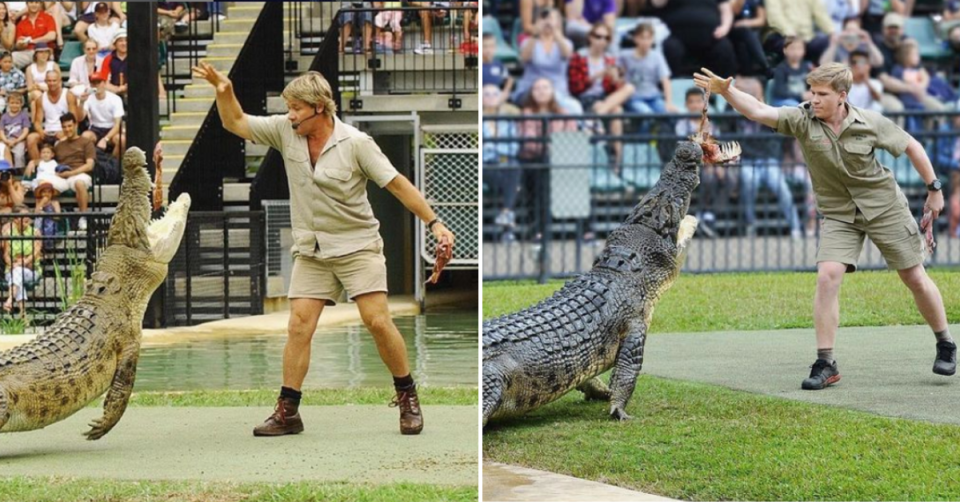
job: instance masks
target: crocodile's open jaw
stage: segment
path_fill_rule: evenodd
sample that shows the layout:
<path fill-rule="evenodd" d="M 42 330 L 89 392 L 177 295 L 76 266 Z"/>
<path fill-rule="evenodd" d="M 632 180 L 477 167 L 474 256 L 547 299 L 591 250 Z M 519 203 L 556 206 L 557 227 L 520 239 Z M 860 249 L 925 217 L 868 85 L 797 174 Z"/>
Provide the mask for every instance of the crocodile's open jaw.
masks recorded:
<path fill-rule="evenodd" d="M 185 229 L 187 216 L 191 203 L 191 199 L 189 193 L 182 193 L 175 202 L 170 204 L 162 218 L 151 221 L 147 228 L 147 236 L 154 259 L 163 263 L 168 263 L 172 260 L 178 249 Z"/>

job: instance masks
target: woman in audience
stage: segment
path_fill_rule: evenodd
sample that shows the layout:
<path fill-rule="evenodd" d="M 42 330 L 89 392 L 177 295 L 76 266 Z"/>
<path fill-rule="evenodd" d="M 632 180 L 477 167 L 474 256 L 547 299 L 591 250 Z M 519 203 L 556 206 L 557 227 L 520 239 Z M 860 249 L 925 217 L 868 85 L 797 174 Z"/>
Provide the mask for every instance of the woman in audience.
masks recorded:
<path fill-rule="evenodd" d="M 555 85 L 555 92 L 565 108 L 578 111 L 580 103 L 570 106 L 570 101 L 574 101 L 570 96 L 567 83 L 567 63 L 573 52 L 573 44 L 563 35 L 562 20 L 558 11 L 554 9 L 540 11 L 541 15 L 537 22 L 538 32 L 536 37 L 527 39 L 523 44 L 520 51 L 520 59 L 524 67 L 524 72 L 512 97 L 513 102 L 524 103 L 535 81 L 542 78 L 547 79 Z"/>

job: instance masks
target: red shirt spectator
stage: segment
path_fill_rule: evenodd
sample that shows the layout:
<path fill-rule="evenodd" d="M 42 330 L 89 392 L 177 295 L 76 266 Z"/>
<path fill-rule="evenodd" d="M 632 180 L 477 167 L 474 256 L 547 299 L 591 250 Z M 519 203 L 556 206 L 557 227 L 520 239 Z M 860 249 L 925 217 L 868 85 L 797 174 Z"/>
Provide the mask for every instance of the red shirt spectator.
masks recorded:
<path fill-rule="evenodd" d="M 31 42 L 25 47 L 30 50 L 34 50 L 36 42 L 43 41 L 50 43 L 56 39 L 56 23 L 52 16 L 42 11 L 37 13 L 35 20 L 31 20 L 30 15 L 24 16 L 16 26 L 16 38 L 30 37 Z M 49 34 L 53 36 L 46 36 Z"/>

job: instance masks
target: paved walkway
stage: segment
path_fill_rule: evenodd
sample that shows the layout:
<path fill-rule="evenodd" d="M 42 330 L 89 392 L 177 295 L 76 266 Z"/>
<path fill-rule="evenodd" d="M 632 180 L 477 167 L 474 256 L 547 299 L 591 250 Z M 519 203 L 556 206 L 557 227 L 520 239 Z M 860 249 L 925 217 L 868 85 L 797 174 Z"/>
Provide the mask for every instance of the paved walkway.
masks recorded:
<path fill-rule="evenodd" d="M 721 385 L 726 387 L 784 398 L 856 409 L 882 415 L 956 424 L 960 425 L 960 376 L 946 377 L 931 373 L 936 352 L 934 336 L 927 326 L 893 326 L 889 327 L 843 328 L 839 330 L 835 352 L 842 378 L 840 382 L 821 391 L 800 390 L 800 382 L 809 375 L 810 367 L 816 358 L 815 332 L 811 329 L 767 331 L 653 335 L 647 340 L 643 373 L 663 377 Z M 960 325 L 951 325 L 951 332 L 960 336 Z"/>
<path fill-rule="evenodd" d="M 360 405 L 352 406 L 309 406 L 300 408 L 307 430 L 300 435 L 269 438 L 254 438 L 251 428 L 272 413 L 272 408 L 254 407 L 130 407 L 114 430 L 97 442 L 84 439 L 87 423 L 101 414 L 99 409 L 88 408 L 67 419 L 42 430 L 0 435 L 0 470 L 3 476 L 57 476 L 122 479 L 288 482 L 307 480 L 381 483 L 406 482 L 451 485 L 476 485 L 479 454 L 477 441 L 478 409 L 474 406 L 424 406 L 425 428 L 420 436 L 402 436 L 398 429 L 398 411 L 384 406 Z"/>
<path fill-rule="evenodd" d="M 516 466 L 496 463 L 484 463 L 483 468 L 483 502 L 592 502 L 596 501 L 615 502 L 627 502 L 670 501 L 675 500 L 563 475 Z"/>

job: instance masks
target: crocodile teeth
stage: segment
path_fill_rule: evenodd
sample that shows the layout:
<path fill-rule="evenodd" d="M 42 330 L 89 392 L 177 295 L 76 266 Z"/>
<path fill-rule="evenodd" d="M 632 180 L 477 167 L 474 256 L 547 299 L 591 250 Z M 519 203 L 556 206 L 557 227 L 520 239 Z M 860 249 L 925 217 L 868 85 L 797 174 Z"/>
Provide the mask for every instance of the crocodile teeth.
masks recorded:
<path fill-rule="evenodd" d="M 734 141 L 720 144 L 719 149 L 720 152 L 717 158 L 717 163 L 724 163 L 732 161 L 741 155 L 742 151 L 738 142 Z"/>

